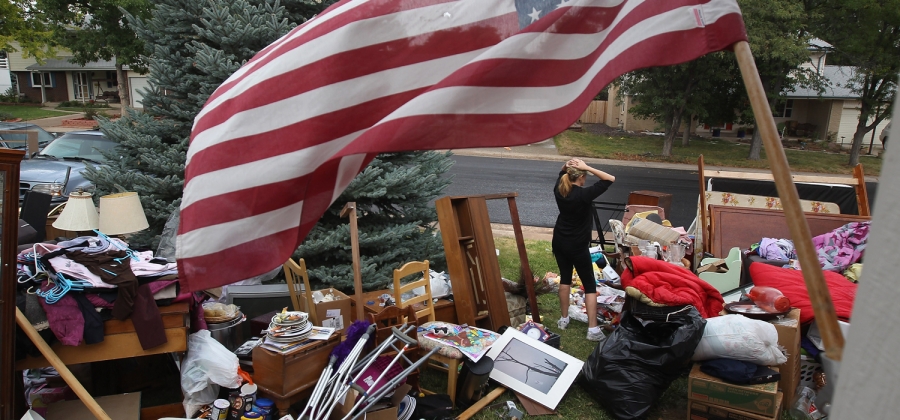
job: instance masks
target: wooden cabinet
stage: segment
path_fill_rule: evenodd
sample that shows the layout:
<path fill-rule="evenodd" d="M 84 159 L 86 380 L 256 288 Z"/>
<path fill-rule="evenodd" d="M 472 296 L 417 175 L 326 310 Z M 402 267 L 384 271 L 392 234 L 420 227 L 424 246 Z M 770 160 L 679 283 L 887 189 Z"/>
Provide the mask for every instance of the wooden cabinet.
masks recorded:
<path fill-rule="evenodd" d="M 627 205 L 644 205 L 657 206 L 662 208 L 666 215 L 671 215 L 672 194 L 656 192 L 654 191 L 643 190 L 639 191 L 632 191 L 629 196 Z"/>
<path fill-rule="evenodd" d="M 438 216 L 459 324 L 466 324 L 496 331 L 501 327 L 509 324 L 509 312 L 507 306 L 486 203 L 485 196 L 449 197 L 439 198 L 435 203 Z"/>
<path fill-rule="evenodd" d="M 19 184 L 19 166 L 25 152 L 20 150 L 0 149 L 0 199 L 0 205 L 2 229 L 2 241 L 0 241 L 0 285 L 0 418 L 5 419 L 19 418 L 14 415 L 13 401 L 15 389 L 14 382 L 15 375 L 14 362 L 15 337 L 16 267 Z"/>

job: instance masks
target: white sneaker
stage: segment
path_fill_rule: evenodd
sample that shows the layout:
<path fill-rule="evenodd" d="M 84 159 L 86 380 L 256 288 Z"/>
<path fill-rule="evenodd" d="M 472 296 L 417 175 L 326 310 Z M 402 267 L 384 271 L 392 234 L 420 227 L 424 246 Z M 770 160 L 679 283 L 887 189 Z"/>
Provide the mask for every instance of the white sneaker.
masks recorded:
<path fill-rule="evenodd" d="M 587 332 L 586 340 L 593 341 L 597 342 L 605 340 L 607 338 L 605 334 L 603 333 L 602 329 L 599 329 L 595 332 L 591 332 L 593 331 L 589 328 Z"/>
<path fill-rule="evenodd" d="M 565 318 L 560 318 L 557 323 L 558 328 L 562 330 L 565 330 L 567 327 L 569 323 L 569 319 Z"/>

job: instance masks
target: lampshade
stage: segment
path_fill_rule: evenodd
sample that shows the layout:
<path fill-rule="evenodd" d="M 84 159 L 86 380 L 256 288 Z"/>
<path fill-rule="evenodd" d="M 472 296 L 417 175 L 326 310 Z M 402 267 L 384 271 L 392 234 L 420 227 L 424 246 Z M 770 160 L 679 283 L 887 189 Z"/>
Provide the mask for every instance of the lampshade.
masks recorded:
<path fill-rule="evenodd" d="M 143 210 L 138 194 L 135 192 L 124 192 L 100 197 L 100 206 L 99 231 L 108 235 L 116 235 L 132 233 L 147 229 L 149 225 Z"/>
<path fill-rule="evenodd" d="M 62 212 L 56 220 L 51 224 L 55 228 L 68 231 L 89 231 L 98 228 L 99 224 L 98 217 L 98 213 L 92 199 L 92 194 L 87 192 L 74 192 L 69 194 L 69 198 Z"/>

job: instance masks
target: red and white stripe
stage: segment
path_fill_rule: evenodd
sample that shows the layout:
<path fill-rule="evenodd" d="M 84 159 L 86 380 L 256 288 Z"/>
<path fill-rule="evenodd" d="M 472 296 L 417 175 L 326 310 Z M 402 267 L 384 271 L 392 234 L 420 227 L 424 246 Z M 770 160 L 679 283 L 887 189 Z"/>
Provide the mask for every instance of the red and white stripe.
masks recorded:
<path fill-rule="evenodd" d="M 596 93 L 616 77 L 634 69 L 688 61 L 747 39 L 736 0 L 569 0 L 533 24 L 519 31 L 515 0 L 345 0 L 265 48 L 217 89 L 195 120 L 188 155 L 177 248 L 181 279 L 191 291 L 212 287 L 262 274 L 284 263 L 345 186 L 379 153 L 388 152 L 529 144 L 554 136 L 575 121 Z"/>

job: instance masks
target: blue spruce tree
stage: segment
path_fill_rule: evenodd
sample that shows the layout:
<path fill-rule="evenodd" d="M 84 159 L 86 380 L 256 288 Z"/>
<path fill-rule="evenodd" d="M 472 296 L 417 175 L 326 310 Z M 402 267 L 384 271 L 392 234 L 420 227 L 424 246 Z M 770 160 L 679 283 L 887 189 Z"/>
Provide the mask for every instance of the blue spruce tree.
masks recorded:
<path fill-rule="evenodd" d="M 185 159 L 193 120 L 213 91 L 255 53 L 334 2 L 330 0 L 156 0 L 151 19 L 128 19 L 146 45 L 149 67 L 148 81 L 150 88 L 143 93 L 143 111 L 130 110 L 117 121 L 101 121 L 101 130 L 120 145 L 108 155 L 109 166 L 89 168 L 86 175 L 97 186 L 96 197 L 117 191 L 118 186 L 139 193 L 151 228 L 130 238 L 131 245 L 155 247 L 167 219 L 180 205 L 184 183 Z M 392 270 L 409 261 L 428 259 L 441 271 L 445 265 L 441 238 L 437 235 L 435 210 L 430 204 L 451 181 L 443 176 L 452 163 L 448 153 L 413 152 L 380 155 L 354 180 L 322 218 L 295 254 L 305 258 L 314 282 L 344 289 L 353 288 L 348 220 L 339 218 L 340 209 L 349 201 L 356 201 L 358 206 L 363 282 L 367 289 L 384 287 L 392 277 Z"/>

